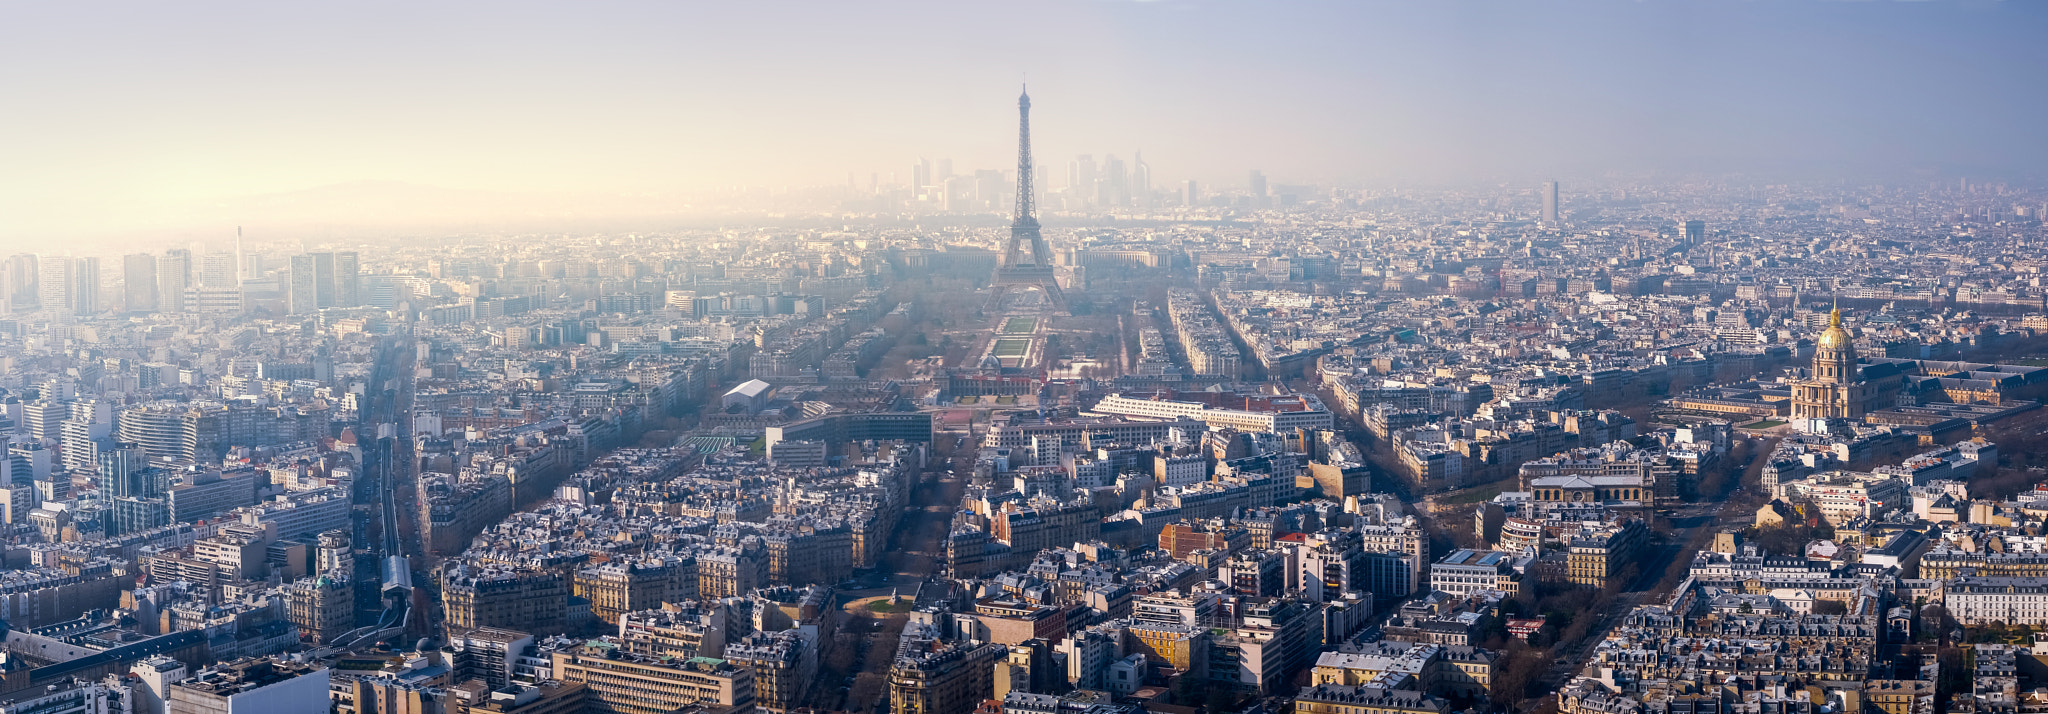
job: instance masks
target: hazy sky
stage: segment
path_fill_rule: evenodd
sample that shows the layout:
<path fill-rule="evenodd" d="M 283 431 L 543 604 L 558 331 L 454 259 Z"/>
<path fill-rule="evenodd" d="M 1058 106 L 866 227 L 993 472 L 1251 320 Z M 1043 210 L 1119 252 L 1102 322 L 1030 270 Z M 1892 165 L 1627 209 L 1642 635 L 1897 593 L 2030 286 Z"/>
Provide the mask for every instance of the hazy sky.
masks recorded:
<path fill-rule="evenodd" d="M 848 173 L 907 176 L 916 157 L 952 158 L 957 172 L 1012 165 L 1017 83 L 1030 79 L 1039 159 L 1059 178 L 1072 155 L 1143 152 L 1159 183 L 1243 184 L 1246 170 L 1259 167 L 1276 181 L 1404 182 L 1587 176 L 1613 171 L 1738 172 L 1765 175 L 1895 175 L 1903 170 L 2018 178 L 2048 161 L 2048 3 L 1761 0 L 1293 2 L 572 2 L 0 2 L 0 250 L 76 236 L 231 231 L 243 211 L 278 222 L 334 184 L 402 182 L 349 190 L 437 203 L 435 190 L 543 197 L 595 213 L 675 205 L 684 194 L 721 187 L 841 184 Z"/>

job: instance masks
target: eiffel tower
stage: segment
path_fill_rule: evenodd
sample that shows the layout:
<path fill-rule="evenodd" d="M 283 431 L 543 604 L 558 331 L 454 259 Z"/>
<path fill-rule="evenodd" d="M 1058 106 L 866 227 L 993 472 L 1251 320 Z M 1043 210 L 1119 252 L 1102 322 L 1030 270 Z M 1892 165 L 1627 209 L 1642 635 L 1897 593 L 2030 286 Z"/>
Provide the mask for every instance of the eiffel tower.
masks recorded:
<path fill-rule="evenodd" d="M 1030 146 L 1029 119 L 1030 102 L 1027 93 L 1019 94 L 1020 130 L 1015 210 L 1011 232 L 991 282 L 990 306 L 1000 310 L 1005 296 L 1035 288 L 1041 292 L 1052 306 L 1063 312 L 1067 309 L 1066 300 L 1056 280 L 1052 253 L 1042 235 L 1035 215 L 1033 182 L 1034 172 Z"/>

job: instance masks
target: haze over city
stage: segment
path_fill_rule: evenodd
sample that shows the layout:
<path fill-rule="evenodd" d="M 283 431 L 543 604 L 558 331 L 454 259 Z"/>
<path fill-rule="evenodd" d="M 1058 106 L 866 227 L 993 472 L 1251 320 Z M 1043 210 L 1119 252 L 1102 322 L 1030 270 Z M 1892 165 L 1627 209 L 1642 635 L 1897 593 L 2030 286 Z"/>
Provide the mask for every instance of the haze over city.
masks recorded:
<path fill-rule="evenodd" d="M 2036 714 L 2048 711 L 2048 148 L 2048 6 L 2036 2 L 1607 1 L 854 3 L 0 3 L 0 714 Z"/>
<path fill-rule="evenodd" d="M 667 4 L 663 3 L 11 4 L 0 27 L 0 88 L 13 108 L 0 118 L 0 244 L 20 248 L 40 239 L 121 239 L 151 245 L 215 235 L 243 223 L 278 238 L 296 228 L 397 230 L 517 224 L 520 218 L 695 218 L 742 206 L 731 194 L 906 180 L 916 158 L 950 158 L 961 171 L 1008 168 L 1010 149 L 987 129 L 1005 120 L 1000 101 L 1026 80 L 1041 94 L 1041 160 L 1057 168 L 1070 155 L 1142 152 L 1161 181 L 1239 186 L 1251 168 L 1288 182 L 1382 186 L 1667 176 L 1878 181 L 2033 176 L 2048 153 L 2037 126 L 2048 100 L 2031 88 L 2048 62 L 2048 9 L 2031 2 L 1659 2 L 1229 3 L 1171 2 Z"/>

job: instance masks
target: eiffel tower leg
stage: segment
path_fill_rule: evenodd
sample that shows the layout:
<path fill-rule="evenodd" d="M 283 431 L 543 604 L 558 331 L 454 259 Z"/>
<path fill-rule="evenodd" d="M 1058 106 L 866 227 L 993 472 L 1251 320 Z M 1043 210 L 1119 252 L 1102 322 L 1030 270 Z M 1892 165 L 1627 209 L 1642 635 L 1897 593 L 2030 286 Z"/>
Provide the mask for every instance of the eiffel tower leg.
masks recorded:
<path fill-rule="evenodd" d="M 1045 293 L 1049 303 L 1060 312 L 1071 313 L 1063 292 L 1054 279 L 1048 279 L 1041 287 Z"/>

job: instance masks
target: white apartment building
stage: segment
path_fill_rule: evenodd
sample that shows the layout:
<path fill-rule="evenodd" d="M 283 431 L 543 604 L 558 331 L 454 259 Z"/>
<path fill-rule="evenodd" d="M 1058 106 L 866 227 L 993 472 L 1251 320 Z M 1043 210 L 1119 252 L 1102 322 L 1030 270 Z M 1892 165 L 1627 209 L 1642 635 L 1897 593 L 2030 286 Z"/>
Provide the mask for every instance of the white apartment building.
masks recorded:
<path fill-rule="evenodd" d="M 1944 605 L 1957 622 L 1967 626 L 1975 626 L 1998 622 L 2008 625 L 2048 625 L 2048 578 L 2024 577 L 1985 577 L 1967 576 L 1954 579 L 1946 584 Z"/>

